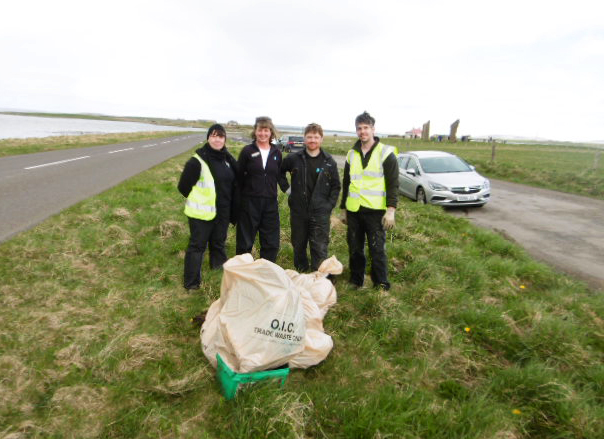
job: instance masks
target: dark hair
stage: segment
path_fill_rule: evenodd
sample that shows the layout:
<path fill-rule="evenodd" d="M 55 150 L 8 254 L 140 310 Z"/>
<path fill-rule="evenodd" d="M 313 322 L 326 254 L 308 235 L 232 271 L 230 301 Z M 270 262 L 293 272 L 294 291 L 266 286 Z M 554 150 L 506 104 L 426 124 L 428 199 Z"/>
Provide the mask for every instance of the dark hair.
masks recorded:
<path fill-rule="evenodd" d="M 316 123 L 311 123 L 306 126 L 306 127 L 304 131 L 304 136 L 305 136 L 309 133 L 317 133 L 322 137 L 324 136 L 322 126 Z"/>
<path fill-rule="evenodd" d="M 259 128 L 270 128 L 271 134 L 270 141 L 277 138 L 277 132 L 275 127 L 270 117 L 265 116 L 261 116 L 256 118 L 253 130 L 251 136 L 254 141 L 256 140 L 256 136 L 255 131 Z"/>
<path fill-rule="evenodd" d="M 355 126 L 357 126 L 361 124 L 367 124 L 371 126 L 375 126 L 375 119 L 366 111 L 356 117 L 355 122 Z"/>
<path fill-rule="evenodd" d="M 214 125 L 210 126 L 207 132 L 207 139 L 214 133 L 215 133 L 220 136 L 226 138 L 226 131 L 224 127 L 220 124 L 212 124 Z"/>

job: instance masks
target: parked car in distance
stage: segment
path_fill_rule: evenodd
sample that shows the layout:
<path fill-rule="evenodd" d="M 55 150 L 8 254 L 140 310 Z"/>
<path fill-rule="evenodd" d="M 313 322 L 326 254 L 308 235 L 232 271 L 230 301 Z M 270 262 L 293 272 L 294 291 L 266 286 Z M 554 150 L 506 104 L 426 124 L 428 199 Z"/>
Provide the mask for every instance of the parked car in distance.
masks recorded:
<path fill-rule="evenodd" d="M 299 135 L 284 135 L 280 137 L 279 142 L 281 146 L 281 150 L 284 152 L 289 152 L 296 151 L 300 150 L 304 148 L 304 140 L 303 136 Z"/>
<path fill-rule="evenodd" d="M 421 203 L 427 203 L 445 206 L 470 206 L 481 207 L 489 201 L 490 195 L 490 181 L 476 172 L 475 168 L 456 155 L 440 151 L 409 151 L 398 155 L 399 173 L 399 189 L 401 193 L 411 199 Z"/>

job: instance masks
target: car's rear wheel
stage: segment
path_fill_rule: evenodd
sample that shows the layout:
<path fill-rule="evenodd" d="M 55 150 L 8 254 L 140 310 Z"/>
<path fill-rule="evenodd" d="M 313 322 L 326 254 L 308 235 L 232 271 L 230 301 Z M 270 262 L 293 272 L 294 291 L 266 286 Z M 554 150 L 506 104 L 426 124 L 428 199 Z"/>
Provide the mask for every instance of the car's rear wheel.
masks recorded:
<path fill-rule="evenodd" d="M 427 202 L 425 192 L 423 188 L 421 187 L 420 186 L 417 190 L 417 194 L 416 199 L 418 203 L 422 204 L 426 204 Z"/>

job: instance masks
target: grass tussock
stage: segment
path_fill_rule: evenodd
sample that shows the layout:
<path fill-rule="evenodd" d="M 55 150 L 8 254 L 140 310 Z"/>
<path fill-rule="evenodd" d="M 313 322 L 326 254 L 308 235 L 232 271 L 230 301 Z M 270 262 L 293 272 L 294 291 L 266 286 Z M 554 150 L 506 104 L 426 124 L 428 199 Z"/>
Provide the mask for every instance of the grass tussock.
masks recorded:
<path fill-rule="evenodd" d="M 4 437 L 45 437 L 322 438 L 496 438 L 509 439 L 555 437 L 604 438 L 604 302 L 601 294 L 530 259 L 523 250 L 496 234 L 473 227 L 467 220 L 448 216 L 439 209 L 400 200 L 396 227 L 387 237 L 391 291 L 348 288 L 346 270 L 337 282 L 338 302 L 325 317 L 324 326 L 336 346 L 325 362 L 311 369 L 292 371 L 283 390 L 269 383 L 246 388 L 230 403 L 222 398 L 211 367 L 201 352 L 198 328 L 191 320 L 219 297 L 221 273 L 204 267 L 201 293 L 189 294 L 180 285 L 189 229 L 182 211 L 184 202 L 174 186 L 188 155 L 182 155 L 150 170 L 94 198 L 86 200 L 0 246 L 0 431 Z M 286 268 L 293 267 L 286 197 L 281 196 L 282 246 L 277 263 Z M 347 266 L 346 226 L 333 215 L 330 251 Z M 234 229 L 230 229 L 227 252 L 234 255 Z"/>

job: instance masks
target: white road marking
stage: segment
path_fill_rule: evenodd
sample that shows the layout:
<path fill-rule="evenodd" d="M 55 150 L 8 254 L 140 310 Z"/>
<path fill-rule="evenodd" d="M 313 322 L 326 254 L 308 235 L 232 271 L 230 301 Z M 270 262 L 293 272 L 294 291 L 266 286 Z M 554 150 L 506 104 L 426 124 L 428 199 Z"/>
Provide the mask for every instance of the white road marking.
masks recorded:
<path fill-rule="evenodd" d="M 33 169 L 49 166 L 61 164 L 83 159 L 89 158 L 92 156 L 82 156 L 78 157 L 44 164 L 40 165 L 32 166 L 24 168 L 24 170 L 28 170 Z M 135 149 L 132 147 L 130 148 L 123 149 L 111 151 L 107 152 L 110 154 L 132 150 Z M 152 147 L 158 145 L 158 143 L 154 143 L 156 144 L 143 145 L 142 148 Z M 160 143 L 164 144 L 171 143 L 171 141 L 165 141 Z M 175 141 L 177 140 L 179 139 L 175 139 Z"/>
<path fill-rule="evenodd" d="M 124 149 L 116 150 L 108 152 L 109 154 L 113 154 L 114 153 L 126 151 L 132 150 L 135 148 L 128 148 Z"/>
<path fill-rule="evenodd" d="M 60 161 L 43 164 L 24 168 L 26 170 L 49 166 L 66 163 L 69 162 L 88 158 L 91 156 L 81 156 L 83 157 L 79 157 Z"/>

